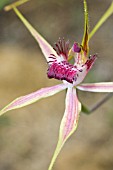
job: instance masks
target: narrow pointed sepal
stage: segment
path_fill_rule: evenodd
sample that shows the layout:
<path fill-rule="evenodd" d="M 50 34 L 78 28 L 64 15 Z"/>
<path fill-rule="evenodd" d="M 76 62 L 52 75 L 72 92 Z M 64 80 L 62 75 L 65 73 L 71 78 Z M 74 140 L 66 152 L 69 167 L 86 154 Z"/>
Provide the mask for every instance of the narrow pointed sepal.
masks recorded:
<path fill-rule="evenodd" d="M 75 55 L 75 53 L 80 53 L 79 56 L 80 59 L 81 57 L 81 61 L 84 63 L 86 62 L 88 58 L 89 48 L 89 26 L 88 13 L 87 4 L 86 0 L 82 1 L 84 2 L 84 32 L 81 45 L 79 45 L 79 44 L 75 42 L 72 47 L 69 51 L 68 56 L 69 56 L 68 60 L 71 60 Z"/>
<path fill-rule="evenodd" d="M 88 13 L 87 5 L 86 0 L 84 0 L 84 21 L 85 19 L 84 24 L 84 33 L 82 41 L 82 45 L 84 54 L 84 58 L 87 57 L 89 50 L 89 26 Z"/>
<path fill-rule="evenodd" d="M 37 91 L 27 95 L 23 96 L 20 97 L 16 99 L 9 104 L 0 111 L 0 115 L 4 114 L 4 113 L 9 111 L 12 110 L 24 107 L 25 106 L 29 105 L 39 100 L 40 99 L 48 97 L 53 95 L 67 88 L 67 86 L 63 84 L 60 84 L 55 86 L 44 88 L 43 88 Z"/>
<path fill-rule="evenodd" d="M 78 122 L 79 114 L 81 110 L 81 106 L 80 102 L 79 102 L 76 94 L 76 90 L 71 87 L 68 87 L 67 93 L 66 97 L 65 110 L 63 118 L 61 122 L 60 128 L 59 135 L 58 143 L 55 151 L 51 162 L 48 170 L 51 170 L 56 159 L 64 144 L 71 135 L 73 134 L 77 127 Z"/>
<path fill-rule="evenodd" d="M 42 51 L 42 52 L 44 55 L 47 61 L 49 62 L 50 58 L 49 59 L 50 55 L 51 54 L 52 54 L 56 56 L 57 56 L 56 52 L 55 51 L 47 41 L 35 30 L 32 26 L 24 17 L 16 7 L 14 7 L 13 10 L 14 10 L 16 14 L 26 27 L 32 35 L 36 40 L 38 43 Z"/>
<path fill-rule="evenodd" d="M 77 85 L 77 89 L 84 91 L 95 92 L 113 92 L 113 82 L 105 82 L 101 83 L 94 83 L 82 84 L 78 86 Z"/>

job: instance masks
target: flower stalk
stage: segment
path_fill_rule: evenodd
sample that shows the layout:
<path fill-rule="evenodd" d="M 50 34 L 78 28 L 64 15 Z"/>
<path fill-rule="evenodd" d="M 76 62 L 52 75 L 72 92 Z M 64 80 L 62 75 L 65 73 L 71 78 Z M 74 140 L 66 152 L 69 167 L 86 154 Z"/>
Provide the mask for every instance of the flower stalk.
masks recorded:
<path fill-rule="evenodd" d="M 89 35 L 89 39 L 93 38 L 92 37 L 103 24 L 113 13 L 113 1 L 110 6 L 101 18 L 98 22 L 90 33 Z"/>

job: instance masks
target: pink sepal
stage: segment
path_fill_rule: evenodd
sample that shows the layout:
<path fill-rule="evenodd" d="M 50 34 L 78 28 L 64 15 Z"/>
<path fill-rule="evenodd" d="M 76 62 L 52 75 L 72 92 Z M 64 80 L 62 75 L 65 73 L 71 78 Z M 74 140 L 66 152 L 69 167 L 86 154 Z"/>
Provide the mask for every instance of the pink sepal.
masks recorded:
<path fill-rule="evenodd" d="M 1 115 L 6 112 L 10 110 L 16 109 L 26 106 L 35 102 L 40 99 L 48 97 L 53 95 L 67 88 L 67 86 L 63 84 L 58 84 L 60 85 L 56 85 L 51 87 L 43 88 L 37 91 L 27 95 L 23 96 L 20 97 L 16 99 L 9 104 L 0 111 L 0 115 Z"/>
<path fill-rule="evenodd" d="M 113 92 L 113 82 L 104 82 L 100 83 L 92 83 L 82 84 L 78 86 L 77 85 L 77 89 L 84 91 L 95 92 Z"/>

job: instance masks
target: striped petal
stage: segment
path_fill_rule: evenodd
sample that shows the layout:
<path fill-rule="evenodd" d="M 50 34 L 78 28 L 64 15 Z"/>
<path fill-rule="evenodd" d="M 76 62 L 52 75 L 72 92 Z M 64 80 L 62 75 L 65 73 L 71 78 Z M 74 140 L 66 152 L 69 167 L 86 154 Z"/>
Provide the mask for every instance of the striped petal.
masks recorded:
<path fill-rule="evenodd" d="M 78 86 L 77 85 L 77 89 L 84 91 L 95 92 L 113 92 L 113 82 L 105 82 L 101 83 L 94 83 L 82 84 Z"/>
<path fill-rule="evenodd" d="M 17 109 L 31 104 L 39 100 L 40 99 L 48 97 L 53 95 L 61 91 L 62 91 L 62 90 L 67 88 L 67 86 L 63 84 L 60 84 L 55 86 L 44 88 L 43 88 L 37 91 L 27 95 L 23 96 L 20 97 L 16 99 L 9 104 L 0 111 L 0 115 L 1 115 L 10 110 Z"/>
<path fill-rule="evenodd" d="M 24 17 L 15 6 L 13 9 L 14 10 L 16 14 L 20 19 L 26 27 L 30 32 L 34 38 L 35 38 L 39 45 L 47 61 L 51 60 L 49 59 L 50 55 L 50 54 L 54 54 L 56 57 L 57 55 L 55 51 L 47 41 L 35 30 L 32 26 Z"/>
<path fill-rule="evenodd" d="M 59 138 L 57 146 L 55 151 L 51 162 L 48 170 L 51 170 L 56 159 L 63 146 L 66 141 L 73 133 L 76 130 L 78 122 L 79 114 L 81 110 L 81 106 L 80 102 L 79 102 L 76 94 L 76 90 L 71 87 L 69 87 L 67 91 L 66 100 L 65 106 L 66 104 L 66 106 L 63 118 L 61 122 L 59 134 Z"/>

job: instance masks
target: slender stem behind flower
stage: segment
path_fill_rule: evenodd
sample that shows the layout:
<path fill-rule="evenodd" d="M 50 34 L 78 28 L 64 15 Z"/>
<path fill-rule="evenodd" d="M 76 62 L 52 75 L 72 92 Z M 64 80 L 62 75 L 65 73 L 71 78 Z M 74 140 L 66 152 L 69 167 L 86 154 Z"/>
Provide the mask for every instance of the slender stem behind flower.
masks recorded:
<path fill-rule="evenodd" d="M 89 114 L 90 114 L 96 110 L 106 102 L 113 96 L 113 93 L 110 93 L 106 95 L 105 94 L 104 98 L 103 98 L 89 110 Z"/>
<path fill-rule="evenodd" d="M 98 22 L 90 33 L 89 35 L 89 39 L 93 38 L 92 37 L 102 25 L 113 13 L 113 1 L 110 6 L 101 18 Z"/>
<path fill-rule="evenodd" d="M 91 108 L 89 108 L 82 103 L 82 111 L 83 113 L 88 115 L 92 113 L 98 109 L 100 107 L 106 102 L 113 96 L 113 92 L 111 93 L 109 93 L 106 95 L 99 101 Z"/>

